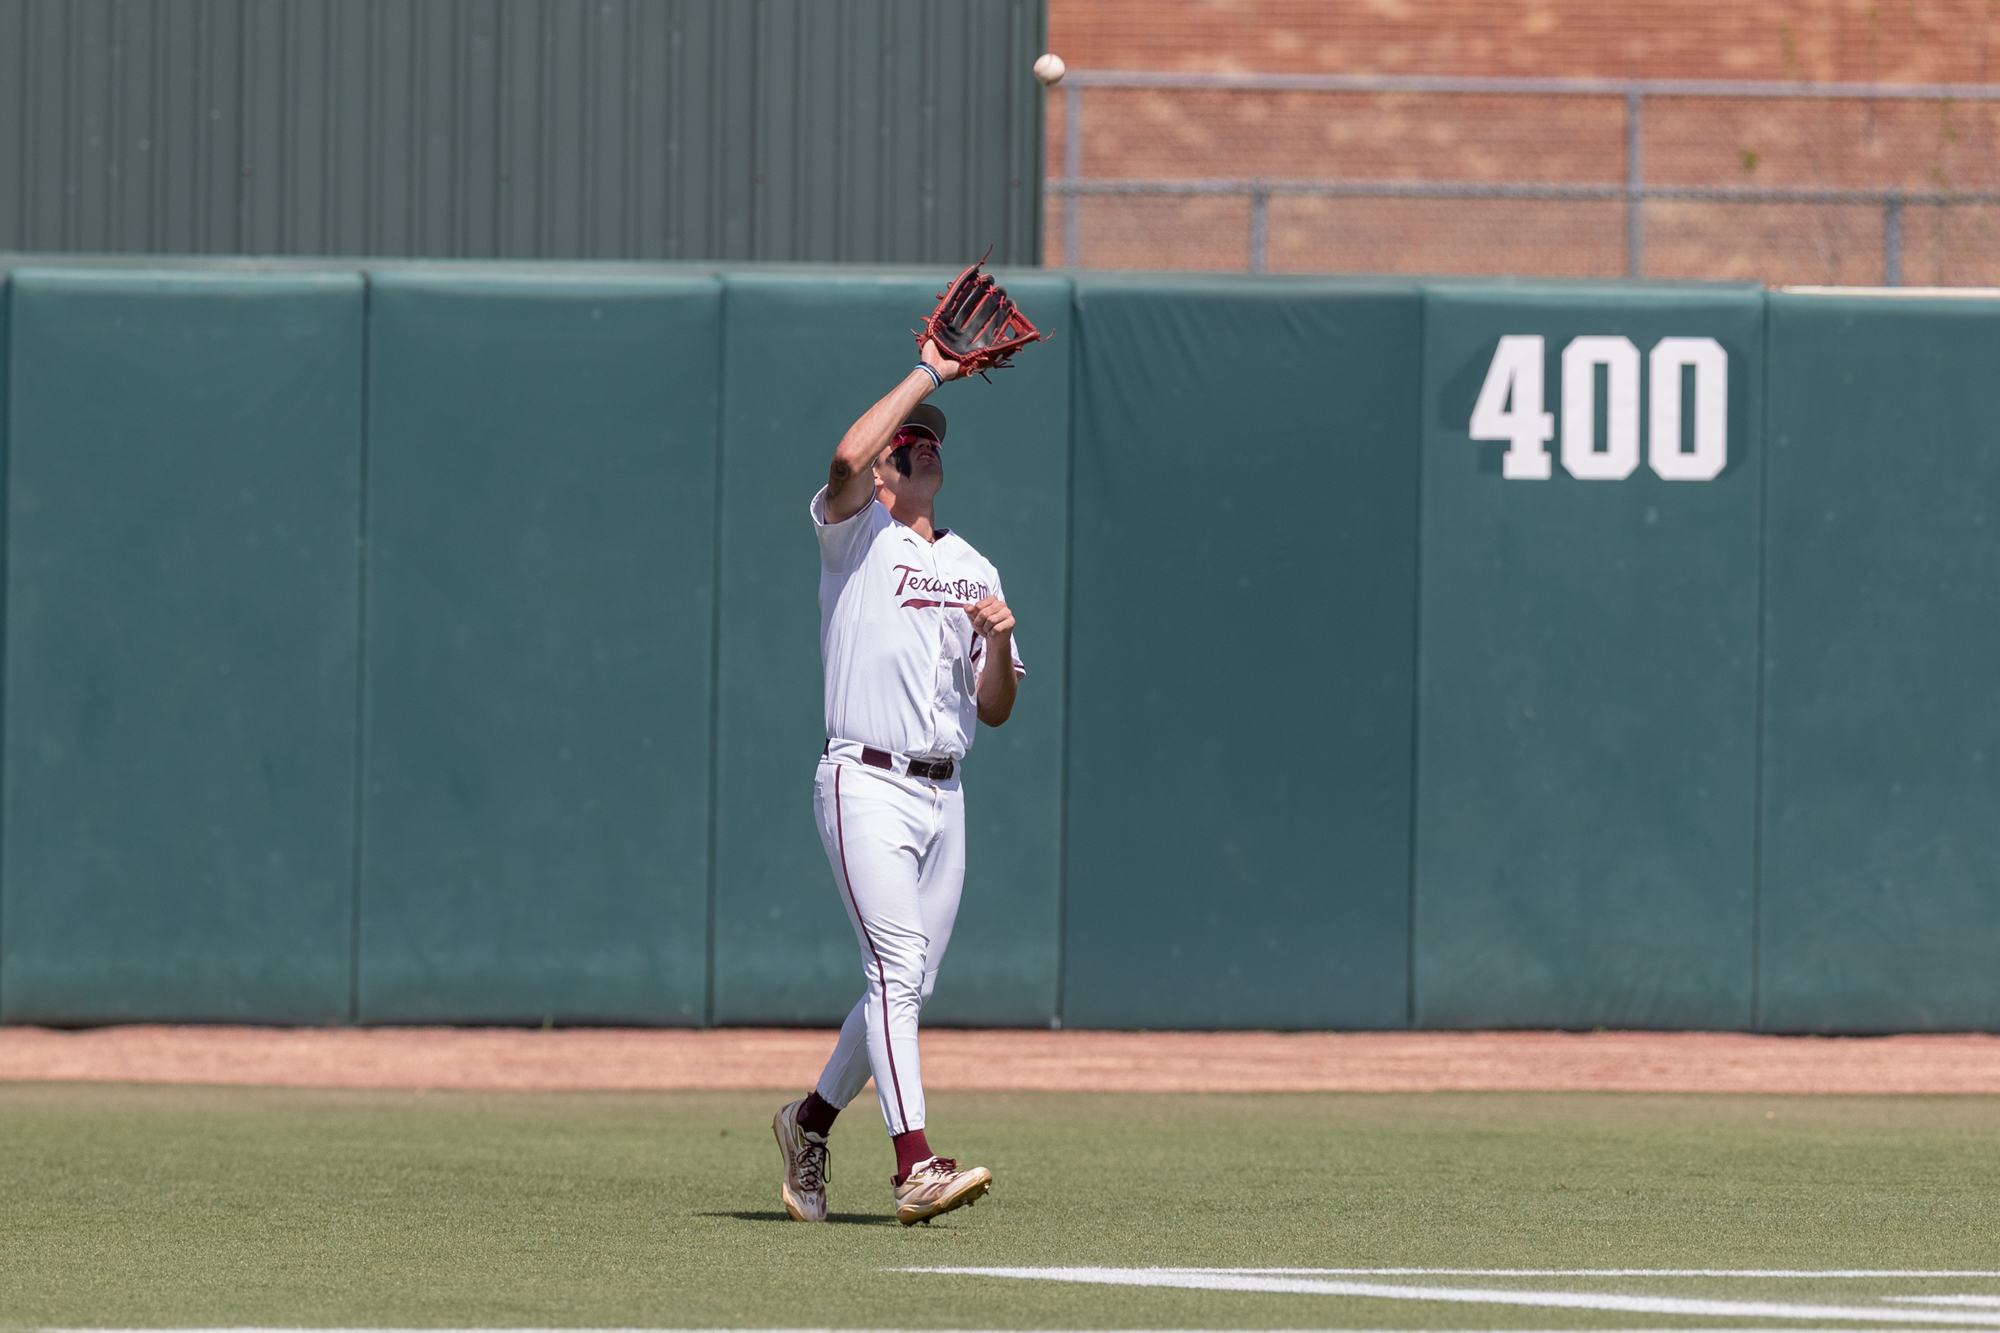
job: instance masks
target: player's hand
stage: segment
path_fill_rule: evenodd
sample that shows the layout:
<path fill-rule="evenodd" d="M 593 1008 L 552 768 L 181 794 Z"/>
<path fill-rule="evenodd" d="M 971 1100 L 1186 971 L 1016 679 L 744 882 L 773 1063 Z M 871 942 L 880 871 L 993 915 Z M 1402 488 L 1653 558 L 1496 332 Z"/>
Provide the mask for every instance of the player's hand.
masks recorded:
<path fill-rule="evenodd" d="M 948 381 L 961 377 L 963 372 L 959 362 L 952 359 L 943 352 L 933 337 L 923 343 L 920 354 L 922 361 L 939 375 L 941 380 Z"/>
<path fill-rule="evenodd" d="M 968 607 L 966 612 L 976 633 L 990 642 L 999 639 L 1009 638 L 1015 626 L 1015 618 L 1008 605 L 995 596 L 989 595 Z"/>

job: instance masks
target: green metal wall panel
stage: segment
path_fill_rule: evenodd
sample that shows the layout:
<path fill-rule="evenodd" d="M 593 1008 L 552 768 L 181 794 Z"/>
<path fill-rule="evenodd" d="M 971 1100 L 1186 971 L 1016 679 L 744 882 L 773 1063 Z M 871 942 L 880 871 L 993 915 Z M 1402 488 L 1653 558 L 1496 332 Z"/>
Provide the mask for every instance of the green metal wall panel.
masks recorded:
<path fill-rule="evenodd" d="M 1529 288 L 1433 288 L 1426 296 L 1417 827 L 1414 899 L 1416 1023 L 1426 1027 L 1514 1026 L 1743 1027 L 1751 1021 L 1754 801 L 1763 305 L 1755 289 Z M 1716 339 L 1726 356 L 1726 469 L 1710 480 L 1664 480 L 1662 442 L 1650 436 L 1652 350 L 1663 337 Z M 1549 480 L 1509 479 L 1501 442 L 1471 439 L 1471 418 L 1507 335 L 1544 339 L 1543 402 L 1551 417 Z M 1565 349 L 1578 337 L 1624 337 L 1632 346 L 1629 406 L 1606 368 L 1563 370 Z M 1578 479 L 1605 462 L 1565 456 L 1564 441 L 1609 452 L 1616 417 L 1650 449 L 1624 479 Z M 1663 373 L 1679 399 L 1684 453 L 1700 416 L 1698 372 Z M 1587 377 L 1574 424 L 1562 393 Z M 1533 406 L 1519 385 L 1506 405 L 1526 414 Z"/>
<path fill-rule="evenodd" d="M 705 1003 L 713 570 L 721 287 L 712 277 L 547 279 L 409 272 L 377 277 L 370 297 L 368 539 L 359 1005 L 361 1021 L 700 1023 Z"/>
<path fill-rule="evenodd" d="M 1771 351 L 1759 1027 L 1782 1031 L 1990 1030 L 2000 1026 L 2000 588 L 2000 453 L 1987 386 L 2000 358 L 2000 300 L 1771 295 Z"/>
<path fill-rule="evenodd" d="M 13 272 L 10 311 L 4 862 L 0 864 L 0 1016 L 11 1022 L 77 1023 L 143 1020 L 338 1021 L 350 1015 L 363 314 L 359 277 L 95 273 L 21 269 Z"/>
<path fill-rule="evenodd" d="M 847 425 L 906 374 L 916 355 L 908 330 L 929 309 L 949 273 L 727 275 L 719 645 L 714 1020 L 725 1024 L 838 1021 L 861 993 L 861 962 L 812 820 L 812 774 L 824 736 L 817 605 L 818 554 L 806 508 Z M 1002 273 L 1007 288 L 1053 341 L 1022 352 L 1013 370 L 947 387 L 933 399 L 951 419 L 939 516 L 996 564 L 1019 621 L 1019 647 L 1029 667 L 1012 720 L 1000 730 L 983 729 L 965 767 L 969 861 L 962 911 L 928 1021 L 996 1024 L 1047 1023 L 1056 1003 L 1070 335 L 1068 283 L 1030 273 Z M 844 338 L 805 362 L 788 356 L 799 328 L 838 326 Z"/>
<path fill-rule="evenodd" d="M 1045 95 L 1029 73 L 1046 37 L 1046 0 L 204 0 L 0 0 L 0 250 L 466 257 L 948 262 L 993 242 L 997 262 L 1038 264 Z"/>
<path fill-rule="evenodd" d="M 1064 1021 L 1074 1026 L 1397 1027 L 1407 1022 L 1410 779 L 1420 298 L 1413 286 L 1301 280 L 1104 279 L 1077 286 L 1081 370 L 1078 387 Z"/>

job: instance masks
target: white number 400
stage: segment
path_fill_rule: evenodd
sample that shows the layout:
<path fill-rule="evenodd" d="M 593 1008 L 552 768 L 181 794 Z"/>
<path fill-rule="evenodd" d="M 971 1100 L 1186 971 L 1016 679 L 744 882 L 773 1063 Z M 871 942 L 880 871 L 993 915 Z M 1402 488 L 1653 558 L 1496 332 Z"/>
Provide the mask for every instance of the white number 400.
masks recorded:
<path fill-rule="evenodd" d="M 1574 338 L 1561 356 L 1562 462 L 1569 475 L 1582 480 L 1623 480 L 1639 464 L 1639 351 L 1627 337 L 1586 335 Z M 1727 461 L 1727 354 L 1714 338 L 1667 337 L 1656 343 L 1649 356 L 1650 399 L 1648 463 L 1665 480 L 1704 481 L 1719 475 Z M 1510 442 L 1502 460 L 1505 479 L 1545 480 L 1551 477 L 1551 458 L 1544 446 L 1554 435 L 1553 415 L 1543 410 L 1544 338 L 1540 335 L 1506 335 L 1500 339 L 1470 418 L 1470 438 Z M 1693 449 L 1682 449 L 1682 372 L 1692 368 L 1694 380 Z M 1606 439 L 1601 449 L 1595 438 L 1597 366 L 1606 367 Z"/>

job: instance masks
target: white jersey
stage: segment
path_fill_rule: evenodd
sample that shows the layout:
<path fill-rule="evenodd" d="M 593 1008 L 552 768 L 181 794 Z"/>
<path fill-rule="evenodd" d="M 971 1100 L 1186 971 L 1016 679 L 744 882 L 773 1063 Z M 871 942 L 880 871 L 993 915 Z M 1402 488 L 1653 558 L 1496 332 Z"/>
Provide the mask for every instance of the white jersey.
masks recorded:
<path fill-rule="evenodd" d="M 821 548 L 820 608 L 826 735 L 910 757 L 963 757 L 972 745 L 977 721 L 976 688 L 985 646 L 963 609 L 990 594 L 1004 599 L 997 571 L 965 540 L 945 529 L 930 543 L 894 519 L 876 499 L 842 523 L 827 523 L 824 487 L 809 505 Z M 1012 662 L 1017 675 L 1026 674 L 1016 644 Z"/>

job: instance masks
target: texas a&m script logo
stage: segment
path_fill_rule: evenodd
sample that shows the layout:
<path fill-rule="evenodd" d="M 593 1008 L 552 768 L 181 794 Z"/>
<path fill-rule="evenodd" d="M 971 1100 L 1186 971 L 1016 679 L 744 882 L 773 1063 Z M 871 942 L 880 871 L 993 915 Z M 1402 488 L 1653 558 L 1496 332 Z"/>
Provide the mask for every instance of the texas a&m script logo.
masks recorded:
<path fill-rule="evenodd" d="M 944 580 L 927 574 L 917 567 L 899 564 L 892 567 L 902 573 L 893 595 L 900 598 L 907 593 L 934 594 L 930 597 L 912 596 L 902 602 L 902 608 L 952 607 L 967 608 L 989 594 L 991 589 L 982 581 L 963 579 Z"/>

